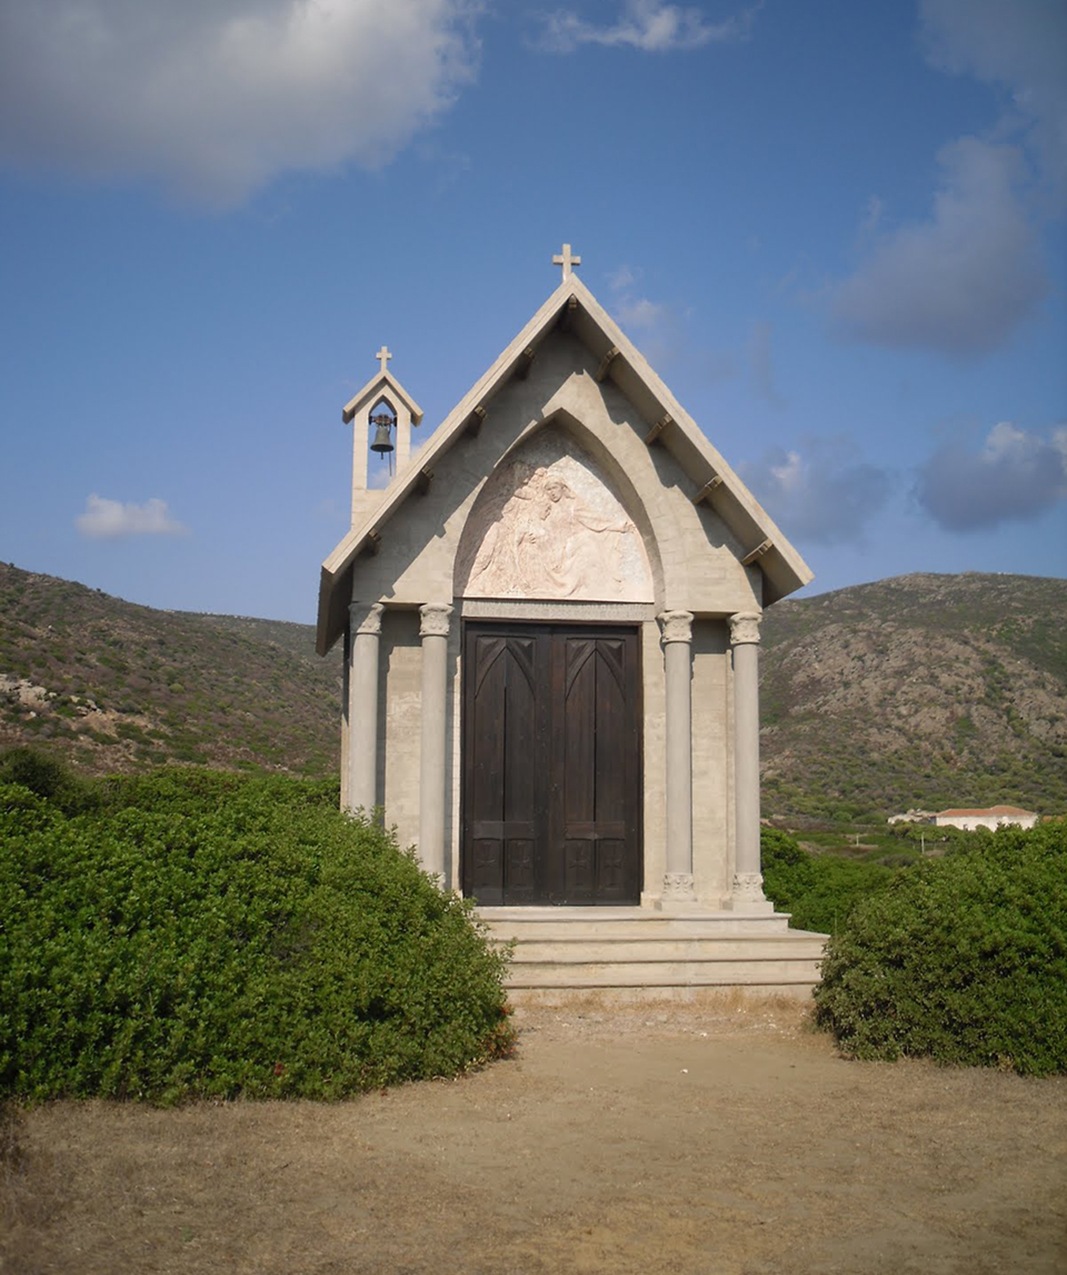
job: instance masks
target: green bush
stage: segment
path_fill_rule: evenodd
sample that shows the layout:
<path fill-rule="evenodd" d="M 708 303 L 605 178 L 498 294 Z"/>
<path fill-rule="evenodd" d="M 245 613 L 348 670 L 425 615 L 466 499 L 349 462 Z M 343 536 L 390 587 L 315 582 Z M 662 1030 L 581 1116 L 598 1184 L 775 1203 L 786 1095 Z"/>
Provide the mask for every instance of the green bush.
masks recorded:
<path fill-rule="evenodd" d="M 35 748 L 17 745 L 0 755 L 0 784 L 17 784 L 50 801 L 65 814 L 78 813 L 91 808 L 98 803 L 93 786 L 71 774 L 60 761 Z"/>
<path fill-rule="evenodd" d="M 765 892 L 779 910 L 791 913 L 791 927 L 827 933 L 836 933 L 845 922 L 856 902 L 870 893 L 882 889 L 893 875 L 892 869 L 871 862 L 842 859 L 832 855 L 812 855 L 803 850 L 791 835 L 776 829 L 764 827 L 761 831 L 761 864 Z"/>
<path fill-rule="evenodd" d="M 489 949 L 462 901 L 442 893 L 386 831 L 338 813 L 329 784 L 188 770 L 164 770 L 152 776 L 107 781 L 98 809 L 71 816 L 21 784 L 0 787 L 0 1094 L 35 1100 L 71 1096 L 145 1097 L 162 1103 L 193 1095 L 332 1098 L 397 1081 L 449 1074 L 506 1051 L 511 1041 L 501 985 L 507 958 Z"/>
<path fill-rule="evenodd" d="M 171 765 L 136 774 L 110 776 L 96 782 L 96 800 L 110 812 L 130 808 L 174 815 L 200 814 L 240 798 L 247 804 L 247 795 L 254 791 L 256 798 L 276 808 L 313 806 L 336 811 L 339 803 L 339 787 L 336 779 L 295 781 L 289 777 L 273 774 L 260 774 L 250 790 L 250 777 L 246 772 L 215 770 Z"/>
<path fill-rule="evenodd" d="M 923 862 L 897 875 L 888 888 L 857 904 L 842 930 L 831 939 L 816 993 L 816 1022 L 832 1032 L 846 1053 L 865 1059 L 893 1059 L 903 1055 L 930 1056 L 943 1063 L 998 1066 L 1033 1075 L 1067 1071 L 1067 825 L 1055 824 L 1028 831 L 1006 828 L 987 838 L 976 839 L 942 859 Z"/>

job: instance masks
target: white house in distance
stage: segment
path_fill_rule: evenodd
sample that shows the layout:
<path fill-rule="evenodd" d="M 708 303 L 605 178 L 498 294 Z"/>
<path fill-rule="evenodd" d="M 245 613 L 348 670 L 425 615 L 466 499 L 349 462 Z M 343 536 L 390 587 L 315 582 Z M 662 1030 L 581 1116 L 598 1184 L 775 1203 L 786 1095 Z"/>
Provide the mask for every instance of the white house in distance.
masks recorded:
<path fill-rule="evenodd" d="M 1026 829 L 1034 827 L 1039 819 L 1036 813 L 1006 805 L 997 805 L 992 807 L 971 809 L 957 808 L 947 809 L 937 813 L 934 817 L 934 825 L 942 827 L 953 827 L 971 831 L 981 828 L 995 830 L 1000 827 L 1013 825 Z"/>
<path fill-rule="evenodd" d="M 790 930 L 763 895 L 759 856 L 758 647 L 763 609 L 811 580 L 808 567 L 642 356 L 573 271 L 580 261 L 564 244 L 560 285 L 420 447 L 411 438 L 423 412 L 387 367 L 390 353 L 382 347 L 378 372 L 343 409 L 355 432 L 351 529 L 322 566 L 318 623 L 319 653 L 342 641 L 345 651 L 341 802 L 352 811 L 378 808 L 445 887 L 474 898 L 494 934 L 518 939 L 511 986 L 540 992 L 585 987 L 688 992 L 695 987 L 745 984 L 807 988 L 815 981 L 823 937 Z M 368 447 L 395 456 L 395 474 L 383 490 L 367 486 Z"/>

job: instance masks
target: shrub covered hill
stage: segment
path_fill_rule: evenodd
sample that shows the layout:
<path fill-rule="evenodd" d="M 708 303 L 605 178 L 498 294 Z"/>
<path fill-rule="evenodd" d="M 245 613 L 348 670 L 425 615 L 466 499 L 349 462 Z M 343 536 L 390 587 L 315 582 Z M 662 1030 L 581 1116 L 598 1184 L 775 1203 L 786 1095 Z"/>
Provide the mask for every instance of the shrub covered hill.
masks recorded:
<path fill-rule="evenodd" d="M 913 574 L 773 606 L 764 623 L 761 695 L 764 814 L 844 819 L 906 810 L 1011 804 L 1044 813 L 1067 813 L 1067 580 L 969 573 L 958 575 Z"/>
<path fill-rule="evenodd" d="M 764 811 L 787 820 L 884 815 L 909 808 L 1010 803 L 1047 813 L 1067 813 L 1067 580 L 968 574 L 907 576 L 776 605 L 767 612 L 762 651 Z M 166 760 L 322 774 L 335 774 L 339 756 L 340 652 L 318 659 L 311 626 L 244 618 L 153 610 L 119 600 L 83 586 L 0 564 L 0 747 L 37 742 L 91 772 L 132 771 Z"/>
<path fill-rule="evenodd" d="M 0 563 L 0 747 L 35 742 L 82 768 L 96 773 L 135 771 L 169 759 L 229 768 L 253 766 L 313 775 L 333 774 L 338 763 L 341 657 L 338 649 L 326 661 L 315 655 L 313 629 L 303 624 L 156 610 L 123 601 L 84 586 Z"/>

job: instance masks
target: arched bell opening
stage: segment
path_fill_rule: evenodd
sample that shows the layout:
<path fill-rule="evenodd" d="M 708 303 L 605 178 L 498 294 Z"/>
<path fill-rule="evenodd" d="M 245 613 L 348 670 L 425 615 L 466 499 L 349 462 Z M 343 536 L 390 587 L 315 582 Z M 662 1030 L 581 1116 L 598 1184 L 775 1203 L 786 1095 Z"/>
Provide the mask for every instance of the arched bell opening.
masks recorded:
<path fill-rule="evenodd" d="M 398 411 L 388 396 L 379 397 L 369 411 L 367 435 L 365 445 L 367 449 L 367 487 L 371 489 L 386 487 L 396 471 L 398 436 Z"/>

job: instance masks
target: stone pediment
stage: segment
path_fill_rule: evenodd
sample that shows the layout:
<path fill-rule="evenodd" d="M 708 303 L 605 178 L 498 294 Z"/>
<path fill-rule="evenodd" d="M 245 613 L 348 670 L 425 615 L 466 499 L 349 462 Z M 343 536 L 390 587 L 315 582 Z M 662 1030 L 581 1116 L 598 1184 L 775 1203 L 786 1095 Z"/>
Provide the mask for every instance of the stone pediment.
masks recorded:
<path fill-rule="evenodd" d="M 494 405 L 505 390 L 528 377 L 544 343 L 561 332 L 582 344 L 589 362 L 588 378 L 595 386 L 620 392 L 631 406 L 631 424 L 648 450 L 665 452 L 679 471 L 689 500 L 710 510 L 727 530 L 740 564 L 758 566 L 763 578 L 762 594 L 764 606 L 798 589 L 813 577 L 810 569 L 655 372 L 577 276 L 570 274 L 427 440 L 405 472 L 398 474 L 380 501 L 345 537 L 322 566 L 318 626 L 318 649 L 324 654 L 344 631 L 355 565 L 362 555 L 376 552 L 409 499 L 426 491 L 452 450 L 494 427 Z M 385 372 L 356 399 L 383 391 Z M 586 532 L 600 540 L 620 533 L 594 532 L 586 526 Z M 572 513 L 580 506 L 571 500 Z"/>
<path fill-rule="evenodd" d="M 342 419 L 344 423 L 350 423 L 363 408 L 372 406 L 380 400 L 385 400 L 394 411 L 401 405 L 409 412 L 413 424 L 418 425 L 423 417 L 423 411 L 389 371 L 383 370 L 369 381 L 362 388 L 343 408 Z"/>

